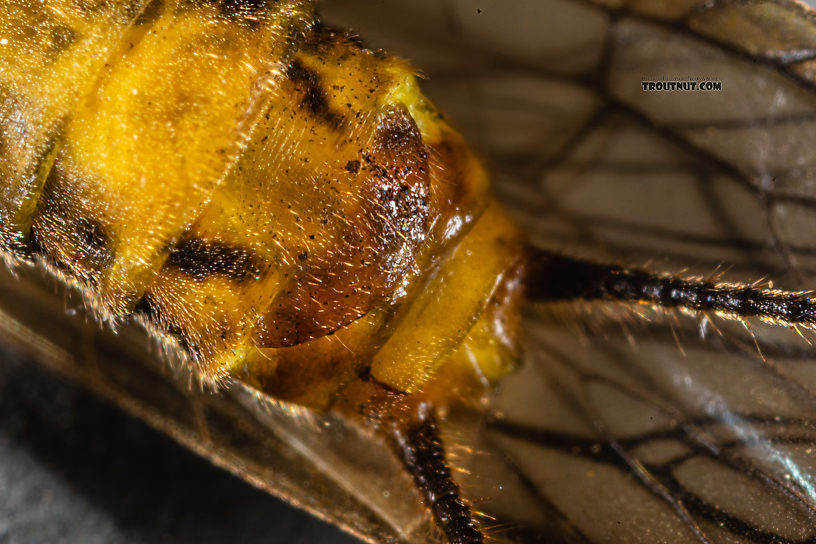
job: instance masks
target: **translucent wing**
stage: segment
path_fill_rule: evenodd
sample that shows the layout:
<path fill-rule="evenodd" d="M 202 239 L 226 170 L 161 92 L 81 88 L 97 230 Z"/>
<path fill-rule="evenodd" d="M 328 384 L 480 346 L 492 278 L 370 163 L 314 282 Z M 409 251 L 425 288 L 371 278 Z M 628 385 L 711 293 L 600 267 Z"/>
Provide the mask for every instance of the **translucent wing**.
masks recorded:
<path fill-rule="evenodd" d="M 387 534 L 379 521 L 337 484 L 327 486 L 325 463 L 319 468 L 294 447 L 288 435 L 282 443 L 280 423 L 273 433 L 257 421 L 257 410 L 203 390 L 180 371 L 168 368 L 139 329 L 124 328 L 118 335 L 101 329 L 80 312 L 80 299 L 45 280 L 42 271 L 19 269 L 16 277 L 0 272 L 0 339 L 4 346 L 0 382 L 0 486 L 4 491 L 0 506 L 0 535 L 11 542 L 124 542 L 267 542 L 272 541 L 311 542 L 324 537 L 341 543 L 358 541 L 243 486 L 193 458 L 192 451 L 262 489 L 369 538 L 380 538 Z M 111 412 L 111 408 L 35 372 L 30 358 L 180 442 L 189 452 L 169 445 L 159 436 Z M 341 432 L 327 433 L 315 423 L 271 405 L 262 412 L 270 421 L 275 413 L 306 436 L 313 434 L 331 440 Z"/>
<path fill-rule="evenodd" d="M 726 264 L 728 279 L 770 279 L 787 288 L 813 288 L 811 137 L 816 105 L 812 70 L 816 25 L 811 14 L 793 2 L 632 2 L 620 12 L 616 2 L 553 1 L 453 2 L 392 0 L 382 3 L 323 0 L 327 20 L 357 29 L 369 42 L 411 59 L 429 78 L 426 89 L 480 151 L 498 179 L 496 191 L 538 245 L 585 257 L 709 274 Z M 793 332 L 752 323 L 751 335 L 740 324 L 665 314 L 645 308 L 592 307 L 528 308 L 526 359 L 520 372 L 508 379 L 487 414 L 453 410 L 446 422 L 446 437 L 466 493 L 484 514 L 495 540 L 566 542 L 802 542 L 812 539 L 816 520 L 816 444 L 813 347 Z M 236 388 L 222 396 L 198 395 L 172 380 L 129 334 L 99 337 L 83 348 L 81 332 L 95 329 L 59 311 L 64 294 L 53 300 L 5 277 L 1 326 L 4 338 L 88 386 L 245 479 L 321 515 L 367 540 L 427 542 L 432 529 L 410 485 L 379 442 L 338 420 L 303 414 Z M 723 82 L 723 91 L 707 93 L 644 93 L 643 78 L 710 76 Z M 214 523 L 214 516 L 202 515 L 201 524 Z"/>
<path fill-rule="evenodd" d="M 432 96 L 463 126 L 498 178 L 496 190 L 537 245 L 577 256 L 663 270 L 712 275 L 722 266 L 726 279 L 768 280 L 791 289 L 813 289 L 814 153 L 816 100 L 812 68 L 816 30 L 813 13 L 793 2 L 554 2 L 450 3 L 433 7 L 406 3 L 399 20 L 417 22 L 400 36 L 386 30 L 377 38 L 421 45 L 403 52 L 427 72 Z M 496 518 L 496 535 L 583 542 L 805 542 L 816 537 L 816 439 L 814 391 L 816 352 L 806 336 L 760 324 L 727 323 L 709 316 L 680 316 L 642 308 L 623 309 L 599 305 L 528 308 L 525 368 L 506 382 L 493 408 L 495 417 L 470 437 L 475 451 L 467 483 L 484 511 Z M 720 92 L 644 92 L 642 82 L 690 77 L 722 81 Z M 367 10 L 351 19 L 359 28 L 366 20 L 383 21 L 387 15 Z M 443 45 L 426 37 L 448 33 Z"/>

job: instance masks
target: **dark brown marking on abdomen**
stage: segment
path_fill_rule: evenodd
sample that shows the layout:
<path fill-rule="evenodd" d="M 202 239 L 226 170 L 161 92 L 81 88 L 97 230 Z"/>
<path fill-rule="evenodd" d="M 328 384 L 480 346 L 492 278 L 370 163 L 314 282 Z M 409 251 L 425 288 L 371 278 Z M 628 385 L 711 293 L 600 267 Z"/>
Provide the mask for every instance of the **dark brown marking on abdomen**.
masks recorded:
<path fill-rule="evenodd" d="M 259 278 L 263 272 L 261 265 L 257 257 L 249 250 L 228 245 L 218 241 L 210 241 L 194 238 L 181 241 L 171 252 L 166 263 L 168 267 L 176 269 L 195 280 L 202 281 L 214 275 L 222 275 L 239 282 Z"/>
<path fill-rule="evenodd" d="M 165 5 L 165 0 L 151 0 L 135 20 L 133 25 L 152 25 L 161 16 L 164 11 Z"/>
<path fill-rule="evenodd" d="M 83 217 L 78 219 L 75 225 L 75 234 L 78 245 L 82 248 L 89 257 L 102 268 L 108 267 L 113 260 L 113 252 L 111 248 L 111 241 L 104 226 L 98 221 L 92 218 Z"/>
<path fill-rule="evenodd" d="M 336 129 L 342 125 L 344 116 L 331 110 L 328 97 L 325 90 L 321 75 L 306 66 L 299 59 L 294 59 L 286 69 L 286 76 L 295 86 L 298 91 L 302 94 L 301 105 L 319 120 Z"/>
<path fill-rule="evenodd" d="M 66 25 L 57 25 L 51 31 L 51 39 L 54 52 L 59 52 L 64 50 L 71 46 L 78 36 L 77 32 L 72 28 Z"/>
<path fill-rule="evenodd" d="M 162 331 L 176 340 L 181 349 L 194 356 L 198 350 L 188 341 L 187 335 L 177 326 L 166 322 L 150 294 L 144 294 L 137 302 L 132 311 L 131 315 L 143 317 L 145 321 L 157 329 Z"/>
<path fill-rule="evenodd" d="M 32 255 L 39 255 L 65 272 L 89 285 L 98 286 L 114 261 L 116 253 L 116 243 L 111 225 L 105 224 L 102 218 L 89 214 L 78 206 L 72 192 L 65 187 L 68 185 L 59 168 L 55 167 L 50 172 L 40 195 L 28 239 L 28 248 Z"/>
<path fill-rule="evenodd" d="M 158 313 L 154 303 L 149 295 L 145 294 L 137 302 L 133 309 L 133 314 L 143 316 L 149 323 L 158 324 Z"/>

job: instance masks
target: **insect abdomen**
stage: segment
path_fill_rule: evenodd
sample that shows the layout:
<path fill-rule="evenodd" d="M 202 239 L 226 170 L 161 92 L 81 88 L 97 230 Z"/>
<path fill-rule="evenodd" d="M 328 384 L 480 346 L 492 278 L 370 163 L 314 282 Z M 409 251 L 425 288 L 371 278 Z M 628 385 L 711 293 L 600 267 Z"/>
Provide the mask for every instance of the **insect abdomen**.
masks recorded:
<path fill-rule="evenodd" d="M 19 68 L 13 77 L 0 80 L 7 105 L 3 125 L 29 113 L 21 100 L 50 113 L 49 120 L 26 123 L 48 128 L 49 138 L 34 132 L 25 148 L 39 150 L 24 157 L 4 149 L 5 169 L 19 173 L 10 189 L 23 191 L 25 199 L 5 198 L 4 244 L 9 251 L 24 252 L 25 244 L 83 290 L 98 315 L 112 322 L 136 311 L 161 338 L 176 340 L 211 379 L 230 371 L 276 394 L 311 404 L 325 404 L 331 393 L 363 373 L 401 390 L 420 387 L 464 338 L 518 254 L 515 231 L 488 197 L 486 176 L 463 142 L 419 92 L 410 68 L 400 61 L 365 50 L 353 39 L 314 25 L 309 2 L 154 2 L 111 8 L 120 27 L 79 52 L 85 20 L 95 21 L 90 8 L 65 11 L 59 0 L 46 6 L 76 37 L 60 45 L 39 72 L 83 69 L 86 83 L 65 91 L 39 96 L 14 55 L 5 63 Z M 451 290 L 429 278 L 436 271 L 466 276 L 471 297 L 457 307 L 444 343 L 423 329 L 423 322 L 444 312 L 422 312 Z M 396 356 L 420 339 L 433 346 L 417 362 L 395 367 Z M 62 66 L 60 59 L 92 54 L 109 55 L 107 62 Z M 58 95 L 61 109 L 48 105 Z M 483 259 L 491 265 L 472 271 Z"/>

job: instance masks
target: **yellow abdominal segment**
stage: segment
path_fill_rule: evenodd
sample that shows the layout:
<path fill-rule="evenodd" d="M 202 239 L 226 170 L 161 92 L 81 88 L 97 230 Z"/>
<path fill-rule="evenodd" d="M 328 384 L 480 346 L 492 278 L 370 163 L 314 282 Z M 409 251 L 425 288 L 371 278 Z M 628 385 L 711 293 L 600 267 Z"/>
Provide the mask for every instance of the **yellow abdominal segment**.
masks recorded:
<path fill-rule="evenodd" d="M 23 247 L 35 208 L 65 123 L 96 85 L 96 78 L 126 32 L 133 17 L 145 4 L 145 0 L 101 2 L 93 19 L 87 16 L 88 7 L 72 0 L 51 0 L 45 4 L 26 0 L 10 0 L 3 3 L 3 12 L 0 16 L 0 151 L 0 238 L 4 247 L 17 249 Z"/>
<path fill-rule="evenodd" d="M 461 382 L 464 374 L 487 383 L 508 372 L 516 331 L 507 316 L 518 301 L 519 235 L 490 196 L 486 174 L 460 137 L 421 94 L 409 65 L 366 49 L 352 37 L 315 25 L 309 1 L 271 2 L 144 0 L 94 2 L 94 9 L 74 0 L 32 1 L 14 0 L 8 13 L 0 14 L 0 143 L 0 238 L 8 259 L 39 256 L 68 281 L 77 284 L 98 316 L 114 322 L 134 313 L 162 340 L 178 346 L 205 377 L 215 381 L 229 373 L 281 398 L 317 407 L 329 407 L 353 383 L 367 380 L 387 389 L 440 396 L 445 380 Z M 28 35 L 36 36 L 26 54 Z"/>

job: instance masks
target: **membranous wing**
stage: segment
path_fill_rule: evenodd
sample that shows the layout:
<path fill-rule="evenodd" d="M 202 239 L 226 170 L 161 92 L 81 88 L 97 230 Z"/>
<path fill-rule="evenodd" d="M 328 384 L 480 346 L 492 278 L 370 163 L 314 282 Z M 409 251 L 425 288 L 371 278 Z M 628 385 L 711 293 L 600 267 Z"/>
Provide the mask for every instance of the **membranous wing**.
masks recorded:
<path fill-rule="evenodd" d="M 431 539 L 433 530 L 410 478 L 379 437 L 333 414 L 320 414 L 274 400 L 236 382 L 219 391 L 201 385 L 183 364 L 168 365 L 157 347 L 139 327 L 125 327 L 116 332 L 100 329 L 78 310 L 82 305 L 77 293 L 52 284 L 41 269 L 21 267 L 14 276 L 5 271 L 0 272 L 0 342 L 13 349 L 22 350 L 42 365 L 73 381 L 176 440 L 186 448 L 256 486 L 341 527 L 368 542 L 419 542 Z M 16 496 L 3 511 L 7 515 L 19 509 L 33 507 Z M 4 534 L 13 535 L 19 533 L 14 516 L 4 520 Z M 89 538 L 99 538 L 97 521 L 83 519 Z M 218 492 L 203 482 L 190 482 L 201 493 Z M 245 504 L 264 519 L 269 514 L 251 501 Z M 199 523 L 221 526 L 218 519 L 200 519 Z M 146 462 L 136 454 L 126 462 L 136 464 Z M 2 375 L 3 380 L 23 373 L 10 371 Z M 21 519 L 29 519 L 36 513 L 23 510 Z M 118 429 L 100 429 L 100 433 L 118 434 Z M 267 529 L 274 532 L 275 520 L 270 519 Z M 187 511 L 186 505 L 175 505 L 179 511 Z M 259 541 L 268 540 L 268 535 L 258 534 Z M 213 496 L 215 503 L 228 498 Z M 22 532 L 24 542 L 33 537 Z M 128 452 L 119 452 L 124 463 Z M 131 490 L 120 490 L 125 498 Z"/>
<path fill-rule="evenodd" d="M 716 1 L 639 2 L 527 1 L 474 3 L 466 1 L 392 2 L 337 16 L 377 44 L 410 58 L 428 77 L 425 88 L 482 154 L 495 176 L 496 192 L 537 246 L 596 261 L 735 281 L 773 281 L 773 286 L 802 291 L 816 287 L 814 267 L 816 92 L 814 69 L 816 19 L 806 6 L 792 2 Z M 493 519 L 496 537 L 529 541 L 610 542 L 806 542 L 816 538 L 816 354 L 812 332 L 783 329 L 759 322 L 727 321 L 716 315 L 686 315 L 643 306 L 580 303 L 530 307 L 525 316 L 526 352 L 522 370 L 505 381 L 486 421 L 451 423 L 450 441 L 462 445 L 462 460 L 470 475 L 463 480 L 477 506 Z M 650 91 L 643 82 L 697 81 L 697 90 Z M 719 82 L 722 89 L 700 90 L 704 81 Z M 328 15 L 339 3 L 325 2 Z"/>
<path fill-rule="evenodd" d="M 496 192 L 536 245 L 578 257 L 690 274 L 724 273 L 727 280 L 770 280 L 787 289 L 813 288 L 813 198 L 811 145 L 816 107 L 812 67 L 816 26 L 810 13 L 794 2 L 605 2 L 540 0 L 491 2 L 390 0 L 384 3 L 322 0 L 326 20 L 356 29 L 370 44 L 408 58 L 427 75 L 426 90 L 480 152 L 495 176 Z M 530 307 L 525 312 L 525 355 L 521 370 L 507 379 L 491 405 L 483 412 L 453 408 L 444 422 L 445 440 L 457 478 L 495 542 L 806 542 L 816 537 L 816 457 L 815 348 L 794 331 L 706 316 L 594 303 Z M 38 271 L 20 270 L 20 278 L 0 276 L 2 341 L 23 346 L 39 360 L 75 379 L 246 480 L 322 516 L 369 541 L 426 542 L 438 536 L 411 483 L 381 440 L 332 415 L 320 416 L 281 404 L 237 385 L 217 395 L 202 392 L 161 363 L 158 351 L 145 350 L 145 337 L 127 329 L 116 336 L 63 312 L 67 294 L 44 287 Z M 721 81 L 723 90 L 707 92 L 646 92 L 641 83 L 691 77 Z"/>

